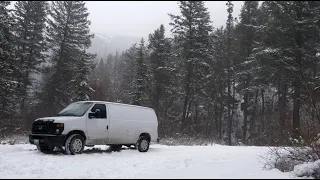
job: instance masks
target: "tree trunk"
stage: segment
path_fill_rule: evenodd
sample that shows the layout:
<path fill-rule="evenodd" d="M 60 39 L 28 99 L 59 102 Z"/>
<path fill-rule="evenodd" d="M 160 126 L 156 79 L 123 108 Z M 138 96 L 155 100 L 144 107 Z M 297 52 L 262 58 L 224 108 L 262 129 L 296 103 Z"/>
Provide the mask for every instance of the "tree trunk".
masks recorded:
<path fill-rule="evenodd" d="M 261 89 L 261 93 L 262 107 L 261 113 L 262 117 L 261 126 L 262 124 L 261 132 L 264 132 L 265 128 L 265 122 L 266 124 L 265 119 L 265 102 L 264 91 L 265 90 Z"/>
<path fill-rule="evenodd" d="M 186 88 L 186 94 L 184 100 L 183 112 L 182 117 L 180 132 L 184 132 L 183 131 L 185 127 L 185 124 L 187 113 L 189 98 L 189 88 Z"/>
<path fill-rule="evenodd" d="M 248 113 L 247 109 L 248 99 L 248 93 L 246 92 L 244 96 L 244 100 L 243 107 L 244 115 L 243 130 L 243 135 L 242 139 L 243 143 L 246 143 L 247 127 L 247 119 Z"/>
<path fill-rule="evenodd" d="M 233 121 L 233 117 L 235 112 L 234 113 L 235 103 L 235 77 L 233 80 L 233 85 L 232 90 L 233 88 L 232 93 L 232 105 L 231 114 L 231 118 Z"/>
<path fill-rule="evenodd" d="M 30 72 L 32 68 L 31 65 L 31 57 L 29 57 L 28 60 L 27 68 L 28 68 L 26 73 L 25 76 L 24 78 L 23 76 L 22 93 L 22 101 L 20 107 L 21 112 L 23 112 L 25 103 L 25 101 L 27 98 L 27 90 L 29 79 Z M 32 52 L 34 51 L 30 50 L 30 54 L 34 53 Z"/>
<path fill-rule="evenodd" d="M 208 117 L 206 121 L 205 130 L 205 137 L 208 137 L 209 133 L 209 121 L 211 124 L 213 119 L 214 118 L 210 117 L 210 113 L 211 115 L 209 108 L 207 112 L 208 113 Z M 215 114 L 213 112 L 215 111 L 213 111 L 212 114 Z"/>
<path fill-rule="evenodd" d="M 191 127 L 190 124 L 191 126 L 191 120 L 189 119 L 192 119 L 192 113 L 189 117 L 189 115 L 191 111 L 192 104 L 192 100 L 190 98 L 189 102 L 186 114 L 187 114 L 185 121 L 185 129 L 186 129 L 190 131 Z"/>
<path fill-rule="evenodd" d="M 222 140 L 222 120 L 224 107 L 223 102 L 223 94 L 222 89 L 221 87 L 221 91 L 220 104 L 219 119 L 219 140 Z"/>
<path fill-rule="evenodd" d="M 220 114 L 219 111 L 217 104 L 215 104 L 215 110 L 213 114 L 212 113 L 212 118 L 216 119 L 215 120 L 215 136 L 219 136 L 219 125 L 220 127 L 219 122 L 219 116 L 218 115 Z"/>
<path fill-rule="evenodd" d="M 181 125 L 181 129 L 180 130 L 182 133 L 185 127 L 186 119 L 188 115 L 187 113 L 189 112 L 190 106 L 188 108 L 188 104 L 190 104 L 190 83 L 192 70 L 192 66 L 189 62 L 187 65 L 187 73 L 186 78 L 185 93 L 187 94 L 185 94 L 183 110 Z"/>
<path fill-rule="evenodd" d="M 301 82 L 300 77 L 295 77 L 294 83 L 293 84 L 294 88 L 293 101 L 293 120 L 292 124 L 293 122 L 292 127 L 293 127 L 292 132 L 293 138 L 297 138 L 299 137 L 300 121 L 300 108 L 301 104 L 300 100 L 301 90 Z M 299 67 L 299 73 L 301 70 L 301 53 L 299 52 L 296 60 Z M 298 74 L 297 76 L 299 76 Z"/>
<path fill-rule="evenodd" d="M 300 99 L 301 83 L 299 79 L 297 78 L 294 83 L 294 87 L 293 102 L 293 125 L 292 134 L 294 138 L 298 138 L 299 137 L 300 119 Z"/>
<path fill-rule="evenodd" d="M 297 74 L 295 74 L 295 79 L 293 83 L 294 92 L 293 97 L 293 127 L 292 132 L 293 138 L 298 138 L 299 136 L 300 122 L 300 108 L 301 104 L 300 100 L 301 90 L 301 80 L 302 76 L 301 75 L 302 71 L 301 67 L 302 59 L 302 54 L 301 50 L 302 42 L 302 34 L 300 30 L 299 28 L 296 33 L 296 41 L 298 48 L 296 54 L 296 67 L 298 70 Z M 302 12 L 301 1 L 297 1 L 296 4 L 297 2 L 298 7 L 296 7 L 297 19 L 298 21 L 302 20 Z"/>
<path fill-rule="evenodd" d="M 20 109 L 22 113 L 24 112 L 25 102 L 27 98 L 27 90 L 28 82 L 27 84 L 28 79 L 27 78 L 29 77 L 29 73 L 28 72 L 25 78 L 22 87 L 23 85 L 22 90 L 22 97 L 20 107 Z"/>
<path fill-rule="evenodd" d="M 279 91 L 278 95 L 279 99 L 279 110 L 280 118 L 279 116 L 280 122 L 280 129 L 281 131 L 285 131 L 286 123 L 286 110 L 287 94 L 287 84 L 283 82 L 283 81 L 280 77 L 279 79 Z M 283 133 L 282 135 L 284 135 Z"/>
<path fill-rule="evenodd" d="M 228 101 L 228 145 L 232 145 L 231 139 L 232 131 L 232 126 L 231 111 L 231 90 L 230 75 L 230 68 L 228 68 L 228 75 L 227 77 L 228 89 L 227 93 L 228 99 L 227 103 Z"/>
<path fill-rule="evenodd" d="M 196 132 L 197 130 L 198 124 L 197 120 L 198 122 L 198 114 L 199 116 L 198 109 L 198 104 L 197 101 L 194 105 L 195 109 L 195 117 L 192 123 L 191 129 L 192 127 L 192 132 Z"/>
<path fill-rule="evenodd" d="M 256 118 L 257 116 L 256 117 L 257 112 L 256 114 L 258 95 L 259 95 L 259 91 L 257 88 L 254 101 L 254 106 L 253 110 L 252 117 L 250 125 L 250 135 L 252 138 L 252 134 L 253 134 L 255 130 L 254 131 L 255 127 Z"/>
<path fill-rule="evenodd" d="M 7 98 L 6 100 L 8 93 L 8 91 L 6 87 L 3 98 L 2 100 L 3 100 L 1 104 L 2 104 L 0 117 L 1 119 L 2 120 L 6 118 L 6 114 L 5 111 L 7 104 Z"/>
<path fill-rule="evenodd" d="M 156 86 L 156 91 L 153 103 L 154 111 L 155 109 L 156 115 L 159 111 L 159 107 L 160 101 L 159 103 L 160 99 L 161 91 L 160 86 L 158 83 Z"/>

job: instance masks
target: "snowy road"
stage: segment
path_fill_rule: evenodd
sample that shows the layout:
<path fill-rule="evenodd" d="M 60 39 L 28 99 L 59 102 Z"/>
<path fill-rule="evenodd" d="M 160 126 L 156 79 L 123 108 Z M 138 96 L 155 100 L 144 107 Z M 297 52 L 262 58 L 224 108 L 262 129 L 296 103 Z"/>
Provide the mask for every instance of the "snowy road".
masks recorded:
<path fill-rule="evenodd" d="M 120 152 L 106 152 L 107 146 L 95 146 L 102 149 L 94 150 L 86 149 L 82 155 L 68 156 L 61 154 L 50 155 L 39 153 L 34 145 L 0 145 L 0 179 L 9 178 L 109 178 L 207 178 L 256 178 L 260 179 L 265 178 L 296 178 L 289 173 L 283 173 L 276 169 L 268 170 L 263 169 L 263 159 L 259 156 L 264 156 L 269 149 L 265 147 L 231 147 L 218 145 L 210 146 L 175 146 L 151 145 L 149 152 L 145 153 L 141 153 L 136 150 L 129 149 L 125 149 Z"/>

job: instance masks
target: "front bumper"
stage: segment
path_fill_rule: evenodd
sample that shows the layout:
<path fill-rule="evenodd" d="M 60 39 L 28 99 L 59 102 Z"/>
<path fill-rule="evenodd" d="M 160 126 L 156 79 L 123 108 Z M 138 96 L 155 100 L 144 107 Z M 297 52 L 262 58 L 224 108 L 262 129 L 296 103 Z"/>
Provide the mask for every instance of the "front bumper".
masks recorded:
<path fill-rule="evenodd" d="M 29 141 L 31 144 L 38 145 L 42 145 L 59 146 L 63 146 L 66 138 L 66 135 L 57 135 L 39 134 L 30 134 L 29 137 Z"/>

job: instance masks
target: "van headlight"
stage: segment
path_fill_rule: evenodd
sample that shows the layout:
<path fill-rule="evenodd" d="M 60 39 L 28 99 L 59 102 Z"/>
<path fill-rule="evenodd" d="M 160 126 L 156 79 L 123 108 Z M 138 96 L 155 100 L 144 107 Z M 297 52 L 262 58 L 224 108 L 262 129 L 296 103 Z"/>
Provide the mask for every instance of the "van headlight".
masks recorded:
<path fill-rule="evenodd" d="M 64 124 L 62 123 L 54 123 L 55 129 L 54 127 L 55 131 L 54 129 L 54 134 L 58 134 L 59 135 L 63 132 L 64 128 Z"/>

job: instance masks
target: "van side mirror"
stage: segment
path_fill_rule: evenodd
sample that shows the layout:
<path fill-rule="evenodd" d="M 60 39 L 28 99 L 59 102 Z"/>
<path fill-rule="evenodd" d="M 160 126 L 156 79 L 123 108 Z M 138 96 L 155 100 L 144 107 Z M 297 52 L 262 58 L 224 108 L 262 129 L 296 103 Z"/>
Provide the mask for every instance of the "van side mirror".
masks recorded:
<path fill-rule="evenodd" d="M 90 112 L 89 115 L 89 119 L 95 118 L 99 118 L 101 116 L 101 112 L 100 109 L 96 109 L 95 112 Z"/>
<path fill-rule="evenodd" d="M 88 117 L 90 119 L 91 119 L 95 117 L 95 113 L 91 112 L 89 112 Z"/>

